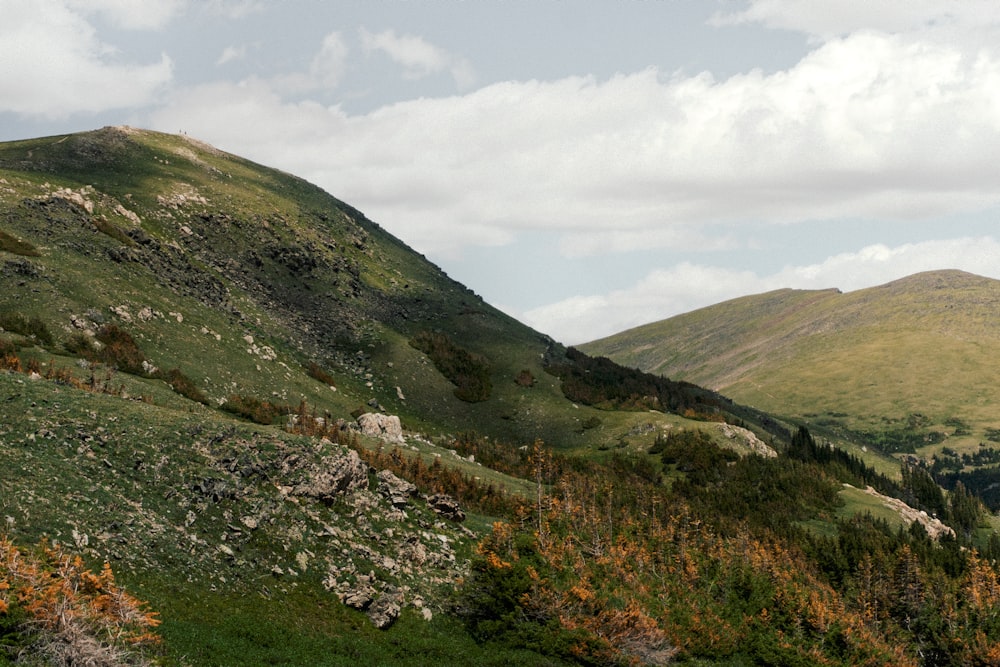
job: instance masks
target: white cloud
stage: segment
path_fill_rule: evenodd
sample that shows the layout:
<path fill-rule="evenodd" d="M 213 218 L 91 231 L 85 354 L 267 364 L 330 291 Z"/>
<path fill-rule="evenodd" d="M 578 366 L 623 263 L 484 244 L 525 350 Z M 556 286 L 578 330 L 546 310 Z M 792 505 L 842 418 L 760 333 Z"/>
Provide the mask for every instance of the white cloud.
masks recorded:
<path fill-rule="evenodd" d="M 339 32 L 331 32 L 326 35 L 312 59 L 307 70 L 299 72 L 293 72 L 273 77 L 268 83 L 273 88 L 275 93 L 299 95 L 334 89 L 339 85 L 346 69 L 349 48 Z"/>
<path fill-rule="evenodd" d="M 232 62 L 243 60 L 247 54 L 247 48 L 244 44 L 240 46 L 229 46 L 225 48 L 216 61 L 215 65 L 223 65 Z"/>
<path fill-rule="evenodd" d="M 100 41 L 91 25 L 65 3 L 52 0 L 0 0 L 0 61 L 3 65 L 0 81 L 0 110 L 49 118 L 64 118 L 79 112 L 96 112 L 109 109 L 136 107 L 148 104 L 172 78 L 172 61 L 165 54 L 155 63 L 143 65 L 118 62 L 114 48 Z"/>
<path fill-rule="evenodd" d="M 147 30 L 161 28 L 176 16 L 182 13 L 188 4 L 188 0 L 157 0 L 153 3 L 146 0 L 67 0 L 66 4 L 76 12 L 87 13 L 101 13 L 113 23 L 122 28 L 132 30 Z"/>
<path fill-rule="evenodd" d="M 568 344 L 578 344 L 741 296 L 783 288 L 808 289 L 838 288 L 849 291 L 880 285 L 918 272 L 954 268 L 989 277 L 1000 279 L 1000 241 L 991 237 L 931 241 L 890 247 L 882 244 L 867 246 L 855 252 L 839 254 L 817 264 L 787 266 L 771 275 L 759 275 L 753 272 L 685 263 L 666 269 L 656 269 L 631 287 L 598 295 L 576 296 L 518 314 L 525 323 Z"/>
<path fill-rule="evenodd" d="M 812 0 L 805 2 L 798 0 L 753 0 L 747 8 L 733 12 L 718 12 L 711 21 L 718 26 L 745 23 L 760 23 L 768 27 L 805 32 L 820 38 L 828 39 L 861 30 L 877 30 L 887 32 L 906 32 L 979 28 L 1000 22 L 995 0 L 881 0 L 875 3 L 868 0 Z"/>
<path fill-rule="evenodd" d="M 199 6 L 211 13 L 227 17 L 233 19 L 240 19 L 252 14 L 262 12 L 265 8 L 265 3 L 261 0 L 200 0 Z"/>
<path fill-rule="evenodd" d="M 388 30 L 375 34 L 362 27 L 360 35 L 365 52 L 381 51 L 404 68 L 404 77 L 418 79 L 443 71 L 448 71 L 460 88 L 467 88 L 475 82 L 475 76 L 472 65 L 465 59 L 450 53 L 428 42 L 421 37 L 410 35 L 397 35 L 394 30 Z"/>
<path fill-rule="evenodd" d="M 333 87 L 338 84 L 344 72 L 348 52 L 348 48 L 339 33 L 334 32 L 325 36 L 320 49 L 311 62 L 310 73 L 317 85 L 324 87 Z"/>
<path fill-rule="evenodd" d="M 153 118 L 156 127 L 182 127 L 206 140 L 304 176 L 350 202 L 424 253 L 457 255 L 465 243 L 501 244 L 526 228 L 562 233 L 561 252 L 568 256 L 651 247 L 699 247 L 739 219 L 781 223 L 848 217 L 905 220 L 986 208 L 1000 204 L 1000 183 L 994 177 L 995 156 L 1000 154 L 1000 55 L 985 51 L 970 54 L 958 46 L 863 31 L 822 44 L 790 69 L 767 75 L 755 70 L 719 82 L 707 74 L 664 76 L 654 68 L 601 81 L 591 77 L 497 83 L 460 96 L 404 101 L 353 117 L 338 109 L 283 102 L 279 93 L 293 89 L 287 82 L 336 81 L 344 53 L 340 39 L 331 34 L 310 71 L 289 75 L 283 87 L 274 82 L 266 104 L 258 105 L 220 85 L 211 100 L 205 88 L 194 98 L 183 92 Z M 234 113 L 246 118 L 246 125 L 222 121 Z M 441 63 L 428 55 L 412 62 Z M 269 138 L 287 137 L 280 145 Z"/>

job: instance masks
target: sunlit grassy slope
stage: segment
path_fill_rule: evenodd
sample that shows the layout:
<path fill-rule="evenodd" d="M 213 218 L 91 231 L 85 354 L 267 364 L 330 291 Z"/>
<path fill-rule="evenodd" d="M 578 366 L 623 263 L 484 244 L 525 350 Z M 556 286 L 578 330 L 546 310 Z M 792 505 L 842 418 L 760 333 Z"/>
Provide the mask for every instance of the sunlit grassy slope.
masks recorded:
<path fill-rule="evenodd" d="M 619 363 L 710 387 L 746 404 L 810 423 L 858 433 L 925 434 L 928 440 L 938 440 L 960 451 L 975 447 L 1000 425 L 1000 389 L 994 380 L 1000 372 L 1000 281 L 950 270 L 922 273 L 877 287 L 853 292 L 782 290 L 737 299 L 637 328 L 580 347 L 588 353 L 608 356 Z"/>

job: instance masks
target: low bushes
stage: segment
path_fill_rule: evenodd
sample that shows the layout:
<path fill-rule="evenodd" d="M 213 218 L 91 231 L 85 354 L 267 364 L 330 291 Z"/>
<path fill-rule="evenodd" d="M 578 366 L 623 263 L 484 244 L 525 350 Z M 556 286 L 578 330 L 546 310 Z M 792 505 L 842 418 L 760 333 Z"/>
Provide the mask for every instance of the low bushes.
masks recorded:
<path fill-rule="evenodd" d="M 14 254 L 25 256 L 32 256 L 36 257 L 40 255 L 36 248 L 31 244 L 15 237 L 1 230 L 0 231 L 0 250 Z"/>
<path fill-rule="evenodd" d="M 110 565 L 106 564 L 98 574 L 87 569 L 80 557 L 67 554 L 61 547 L 43 542 L 36 550 L 22 550 L 6 538 L 0 538 L 0 656 L 12 660 L 24 655 L 40 658 L 53 665 L 146 665 L 148 653 L 160 641 L 154 630 L 160 622 L 146 604 L 130 595 L 116 584 Z"/>
<path fill-rule="evenodd" d="M 31 338 L 43 345 L 50 346 L 54 345 L 54 340 L 45 323 L 37 316 L 28 317 L 19 312 L 9 311 L 0 314 L 0 328 L 6 331 Z"/>
<path fill-rule="evenodd" d="M 438 370 L 455 385 L 454 395 L 461 400 L 472 403 L 488 400 L 492 390 L 489 361 L 484 357 L 470 352 L 456 345 L 445 334 L 425 331 L 416 335 L 408 344 L 427 355 Z"/>

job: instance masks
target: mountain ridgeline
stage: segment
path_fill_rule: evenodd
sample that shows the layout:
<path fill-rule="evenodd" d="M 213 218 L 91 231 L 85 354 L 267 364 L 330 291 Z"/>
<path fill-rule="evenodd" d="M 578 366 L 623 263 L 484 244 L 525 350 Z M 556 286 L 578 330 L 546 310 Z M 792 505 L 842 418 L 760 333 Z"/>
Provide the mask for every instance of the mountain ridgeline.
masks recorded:
<path fill-rule="evenodd" d="M 981 503 L 1000 431 L 991 414 L 995 297 L 991 281 L 953 272 L 927 274 L 859 293 L 782 291 L 727 303 L 577 349 L 566 347 L 493 308 L 355 209 L 299 178 L 230 155 L 186 137 L 113 126 L 92 132 L 0 144 L 0 479 L 0 664 L 360 665 L 966 664 L 1000 654 L 999 584 L 994 564 L 1000 550 L 993 517 Z"/>

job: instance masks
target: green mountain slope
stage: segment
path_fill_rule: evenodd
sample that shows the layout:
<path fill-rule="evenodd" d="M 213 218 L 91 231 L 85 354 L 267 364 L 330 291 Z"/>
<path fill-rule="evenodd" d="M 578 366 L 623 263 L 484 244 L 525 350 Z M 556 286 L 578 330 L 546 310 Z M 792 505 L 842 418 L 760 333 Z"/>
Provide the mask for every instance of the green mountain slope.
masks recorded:
<path fill-rule="evenodd" d="M 12 287 L 0 293 L 0 311 L 40 317 L 55 339 L 55 349 L 80 333 L 91 334 L 110 322 L 130 333 L 151 363 L 161 369 L 179 368 L 216 405 L 234 394 L 295 404 L 302 400 L 342 415 L 373 404 L 401 417 L 411 430 L 434 432 L 477 426 L 481 431 L 519 441 L 541 437 L 556 445 L 576 444 L 579 413 L 560 395 L 557 382 L 541 370 L 542 356 L 556 347 L 554 342 L 497 311 L 352 208 L 298 178 L 223 153 L 188 138 L 124 128 L 107 128 L 94 132 L 0 145 L 0 230 L 33 250 L 2 253 L 4 283 Z M 477 403 L 456 399 L 455 386 L 408 341 L 420 332 L 442 332 L 456 347 L 483 358 L 491 389 L 487 400 Z M 335 380 L 336 392 L 304 371 L 318 367 Z M 523 369 L 536 380 L 531 388 L 514 383 Z M 533 409 L 523 409 L 529 394 Z"/>
<path fill-rule="evenodd" d="M 44 538 L 82 555 L 95 568 L 108 559 L 120 580 L 162 614 L 166 664 L 563 664 L 563 659 L 517 647 L 485 648 L 472 640 L 451 614 L 455 584 L 468 575 L 477 540 L 521 499 L 537 492 L 527 448 L 534 442 L 599 459 L 644 452 L 666 428 L 703 428 L 728 447 L 747 452 L 756 436 L 667 413 L 668 408 L 721 418 L 739 406 L 695 387 L 637 380 L 624 395 L 606 395 L 620 370 L 611 369 L 604 387 L 588 391 L 587 370 L 558 343 L 494 309 L 353 208 L 298 178 L 221 152 L 187 137 L 116 127 L 85 133 L 0 144 L 0 498 L 4 535 L 27 547 Z M 38 586 L 9 580 L 0 552 L 0 645 L 39 650 L 3 612 Z M 399 415 L 405 435 L 385 441 L 358 433 L 354 417 L 363 412 Z M 452 493 L 471 515 L 462 525 L 449 520 L 450 504 L 438 492 Z M 562 385 L 572 376 L 580 398 L 567 398 Z M 392 479 L 387 470 L 416 483 L 420 492 Z M 393 631 L 371 634 L 388 617 Z M 746 425 L 767 432 L 745 411 Z M 62 637 L 87 637 L 70 626 Z"/>
<path fill-rule="evenodd" d="M 622 364 L 711 387 L 741 402 L 787 417 L 865 433 L 899 451 L 917 451 L 928 456 L 945 444 L 959 451 L 970 451 L 992 438 L 1000 422 L 996 410 L 1000 396 L 994 380 L 1000 369 L 1000 282 L 957 271 L 938 271 L 914 275 L 885 285 L 844 294 L 836 290 L 809 291 L 783 290 L 733 300 L 638 328 L 581 346 L 587 353 L 605 355 Z"/>
<path fill-rule="evenodd" d="M 979 503 L 960 488 L 946 495 L 926 471 L 882 457 L 876 466 L 827 446 L 829 429 L 860 429 L 845 413 L 802 415 L 828 430 L 818 442 L 791 419 L 773 417 L 690 383 L 667 380 L 569 349 L 497 311 L 348 205 L 295 177 L 242 160 L 187 138 L 126 128 L 0 144 L 0 461 L 0 664 L 361 665 L 878 664 L 960 664 L 1000 648 L 1000 625 L 983 619 L 997 599 L 988 562 L 1000 557 L 1000 543 Z M 722 345 L 701 352 L 701 364 L 737 382 L 778 357 L 791 366 L 804 340 L 849 334 L 836 292 L 781 292 L 728 305 L 755 326 L 741 331 L 739 354 Z M 150 619 L 111 583 L 108 561 L 118 582 L 160 614 L 162 643 L 147 645 L 143 658 L 122 652 Z M 713 341 L 738 335 L 730 318 L 691 321 L 697 337 Z M 897 311 L 911 313 L 927 289 L 895 285 Z M 906 433 L 931 434 L 932 417 L 909 413 Z M 873 305 L 858 302 L 852 317 L 863 322 Z M 698 359 L 699 345 L 689 345 L 678 360 Z M 989 303 L 979 313 L 989 329 Z"/>

